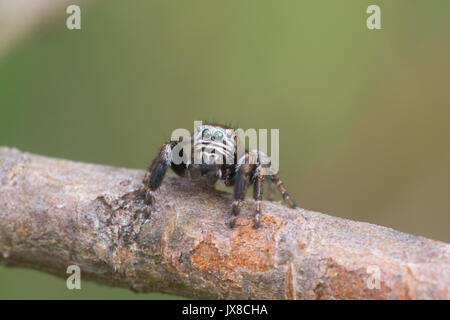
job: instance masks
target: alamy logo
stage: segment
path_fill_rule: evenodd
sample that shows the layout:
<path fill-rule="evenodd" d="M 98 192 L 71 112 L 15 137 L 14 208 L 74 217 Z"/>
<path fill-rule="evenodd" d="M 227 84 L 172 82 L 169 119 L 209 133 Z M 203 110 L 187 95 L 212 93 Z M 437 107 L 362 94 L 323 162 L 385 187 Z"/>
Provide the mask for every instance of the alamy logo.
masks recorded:
<path fill-rule="evenodd" d="M 75 289 L 80 290 L 81 288 L 81 271 L 79 266 L 75 265 L 69 265 L 67 268 L 66 273 L 71 275 L 67 278 L 66 285 L 69 290 L 73 290 Z"/>
<path fill-rule="evenodd" d="M 66 22 L 67 29 L 72 30 L 80 30 L 81 28 L 81 10 L 79 6 L 77 5 L 69 5 L 66 10 L 66 13 L 71 15 L 67 17 Z"/>
<path fill-rule="evenodd" d="M 227 165 L 248 163 L 252 164 L 262 163 L 262 174 L 267 175 L 272 175 L 277 173 L 279 168 L 279 129 L 270 129 L 270 158 L 268 155 L 268 135 L 269 131 L 266 129 L 255 129 L 251 128 L 246 130 L 240 128 L 236 129 L 228 128 L 214 125 L 204 124 L 200 121 L 194 121 L 194 127 L 193 134 L 188 130 L 183 128 L 179 128 L 173 131 L 170 140 L 179 142 L 172 148 L 171 161 L 175 164 L 182 164 L 180 163 L 200 165 L 202 164 L 215 165 L 227 164 Z M 246 150 L 250 153 L 246 156 Z"/>
<path fill-rule="evenodd" d="M 377 29 L 377 30 L 381 29 L 381 10 L 379 6 L 375 5 L 371 5 L 367 7 L 366 13 L 371 15 L 367 18 L 366 25 L 369 30 L 373 30 Z"/>

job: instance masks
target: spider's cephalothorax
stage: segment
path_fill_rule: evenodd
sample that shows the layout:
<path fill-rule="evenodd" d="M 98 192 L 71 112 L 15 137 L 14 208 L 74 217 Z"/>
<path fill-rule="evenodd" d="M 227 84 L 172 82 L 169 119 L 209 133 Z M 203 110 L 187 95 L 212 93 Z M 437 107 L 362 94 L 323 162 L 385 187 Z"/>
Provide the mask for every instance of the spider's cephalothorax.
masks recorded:
<path fill-rule="evenodd" d="M 254 227 L 259 228 L 261 212 L 261 203 L 263 191 L 263 182 L 267 177 L 269 184 L 269 200 L 272 200 L 274 186 L 277 186 L 283 197 L 290 207 L 295 208 L 295 204 L 290 198 L 282 182 L 276 173 L 267 174 L 267 169 L 271 165 L 269 157 L 260 151 L 245 151 L 240 157 L 237 149 L 240 144 L 236 131 L 225 126 L 204 124 L 197 127 L 194 134 L 188 140 L 191 144 L 191 158 L 187 161 L 174 161 L 175 154 L 172 153 L 180 141 L 171 141 L 163 144 L 148 170 L 143 181 L 146 189 L 146 199 L 148 203 L 147 215 L 149 215 L 151 206 L 154 201 L 154 192 L 160 187 L 169 165 L 177 175 L 195 180 L 201 177 L 205 177 L 207 184 L 212 186 L 221 179 L 225 186 L 234 186 L 234 199 L 231 212 L 230 226 L 234 227 L 241 204 L 245 197 L 249 185 L 254 184 Z M 178 156 L 183 156 L 183 150 L 178 149 Z"/>

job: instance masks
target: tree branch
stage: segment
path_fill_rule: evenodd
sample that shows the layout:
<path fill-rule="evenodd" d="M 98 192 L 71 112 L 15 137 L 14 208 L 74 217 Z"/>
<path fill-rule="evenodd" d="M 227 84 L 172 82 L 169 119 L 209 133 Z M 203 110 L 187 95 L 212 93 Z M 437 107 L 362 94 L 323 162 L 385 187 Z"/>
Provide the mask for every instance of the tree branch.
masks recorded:
<path fill-rule="evenodd" d="M 68 265 L 75 264 L 81 268 L 82 280 L 89 279 L 113 286 L 127 287 L 138 292 L 158 291 L 194 298 L 281 299 L 450 299 L 450 244 L 406 234 L 384 227 L 352 221 L 300 209 L 292 209 L 275 202 L 264 202 L 261 229 L 252 229 L 252 199 L 246 200 L 234 230 L 225 225 L 230 213 L 231 195 L 168 174 L 156 198 L 156 204 L 150 219 L 146 220 L 141 213 L 145 207 L 140 189 L 144 171 L 125 169 L 60 160 L 20 152 L 16 149 L 0 148 L 0 262 L 6 265 L 32 268 L 65 277 Z"/>

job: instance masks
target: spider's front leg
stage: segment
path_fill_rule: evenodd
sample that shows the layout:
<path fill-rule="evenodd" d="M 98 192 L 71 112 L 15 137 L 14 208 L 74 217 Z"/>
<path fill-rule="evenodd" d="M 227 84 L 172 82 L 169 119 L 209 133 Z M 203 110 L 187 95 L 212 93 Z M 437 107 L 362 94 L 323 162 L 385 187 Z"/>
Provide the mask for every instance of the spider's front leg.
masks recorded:
<path fill-rule="evenodd" d="M 253 188 L 254 194 L 255 203 L 254 212 L 254 228 L 259 228 L 260 224 L 261 210 L 261 202 L 263 194 L 263 185 L 265 176 L 261 174 L 260 170 L 261 166 L 262 165 L 259 165 L 256 170 L 254 186 L 254 190 Z"/>
<path fill-rule="evenodd" d="M 245 197 L 247 190 L 249 182 L 251 172 L 254 165 L 247 162 L 250 155 L 246 154 L 244 163 L 240 164 L 237 170 L 235 179 L 234 190 L 234 200 L 232 204 L 232 215 L 229 224 L 232 229 L 235 226 L 236 218 L 240 211 L 240 206 Z"/>
<path fill-rule="evenodd" d="M 274 200 L 274 197 L 275 185 L 276 184 L 272 183 L 271 179 L 266 180 L 268 183 L 268 191 L 267 200 L 272 201 Z"/>
<path fill-rule="evenodd" d="M 172 162 L 172 151 L 175 146 L 178 142 L 172 141 L 163 144 L 158 153 L 156 157 L 150 166 L 148 171 L 145 176 L 143 182 L 145 189 L 146 187 L 145 194 L 146 200 L 147 202 L 146 217 L 149 217 L 151 210 L 151 206 L 154 204 L 155 200 L 154 192 L 160 187 L 162 183 L 167 170 L 170 165 L 175 172 L 175 173 L 181 176 L 184 174 L 186 167 L 184 163 L 178 164 L 177 165 Z"/>
<path fill-rule="evenodd" d="M 229 226 L 234 227 L 236 218 L 240 211 L 240 206 L 245 197 L 250 180 L 255 179 L 254 186 L 254 192 L 255 206 L 254 211 L 255 215 L 254 220 L 254 227 L 258 228 L 260 223 L 261 205 L 264 177 L 261 170 L 262 166 L 260 163 L 258 153 L 247 152 L 238 165 L 238 168 L 236 173 L 234 189 L 234 199 L 232 206 L 232 215 Z"/>

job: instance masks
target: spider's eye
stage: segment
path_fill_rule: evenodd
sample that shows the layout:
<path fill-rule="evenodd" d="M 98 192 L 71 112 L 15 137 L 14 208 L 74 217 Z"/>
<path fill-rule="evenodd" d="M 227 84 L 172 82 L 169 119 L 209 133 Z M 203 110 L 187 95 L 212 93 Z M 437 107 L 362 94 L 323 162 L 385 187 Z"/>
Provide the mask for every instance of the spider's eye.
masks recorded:
<path fill-rule="evenodd" d="M 211 133 L 210 129 L 204 129 L 202 133 L 202 137 L 206 139 L 210 138 L 211 137 Z"/>
<path fill-rule="evenodd" d="M 223 137 L 223 133 L 220 131 L 216 131 L 214 134 L 214 140 L 221 140 Z"/>

